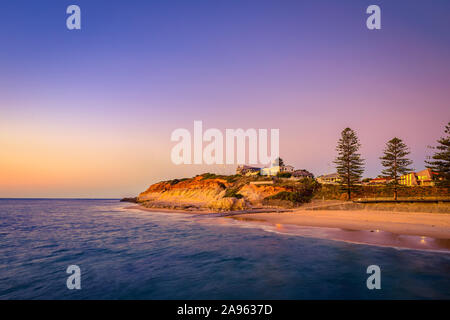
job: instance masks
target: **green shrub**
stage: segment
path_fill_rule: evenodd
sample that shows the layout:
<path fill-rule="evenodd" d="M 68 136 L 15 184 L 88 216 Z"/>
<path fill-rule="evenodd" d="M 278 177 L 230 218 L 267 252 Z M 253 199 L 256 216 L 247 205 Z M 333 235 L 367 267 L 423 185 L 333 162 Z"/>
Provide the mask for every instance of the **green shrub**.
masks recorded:
<path fill-rule="evenodd" d="M 267 200 L 283 200 L 292 202 L 296 204 L 299 204 L 308 202 L 311 200 L 311 196 L 308 194 L 296 191 L 295 192 L 287 191 L 282 191 L 276 194 L 265 198 Z"/>
<path fill-rule="evenodd" d="M 205 173 L 201 175 L 203 177 L 202 180 L 210 179 L 214 179 L 218 177 L 216 174 L 210 173 Z"/>
<path fill-rule="evenodd" d="M 291 173 L 287 172 L 278 172 L 277 175 L 277 177 L 284 178 L 289 178 L 293 175 Z"/>
<path fill-rule="evenodd" d="M 404 198 L 414 198 L 447 197 L 450 193 L 449 189 L 434 187 L 436 186 L 414 186 L 410 187 L 406 186 L 399 186 L 398 192 L 398 196 Z M 386 198 L 393 197 L 393 192 L 390 185 L 384 185 L 380 186 L 360 186 L 355 192 L 353 197 L 354 199 L 361 198 Z M 315 193 L 314 197 L 318 199 L 335 200 L 340 200 L 343 193 L 339 185 L 329 185 L 325 184 Z"/>
<path fill-rule="evenodd" d="M 171 185 L 179 184 L 177 183 L 190 179 L 188 178 L 184 178 L 180 179 L 176 179 L 170 180 L 167 182 Z"/>
<path fill-rule="evenodd" d="M 236 181 L 240 178 L 240 175 L 234 174 L 236 175 L 221 176 L 220 178 L 225 180 L 229 183 L 232 183 Z"/>
<path fill-rule="evenodd" d="M 320 184 L 313 180 L 308 179 L 301 182 L 296 183 L 288 187 L 289 191 L 282 191 L 274 195 L 267 197 L 264 199 L 267 204 L 274 200 L 288 201 L 295 205 L 310 202 L 314 195 L 316 191 L 320 188 Z"/>
<path fill-rule="evenodd" d="M 238 193 L 238 189 L 236 188 L 230 188 L 226 190 L 224 197 L 234 197 L 238 199 L 244 198 L 242 197 L 244 196 Z"/>
<path fill-rule="evenodd" d="M 230 183 L 232 183 L 238 180 L 238 179 L 242 177 L 239 175 L 219 175 L 211 173 L 203 173 L 205 174 L 201 174 L 202 178 L 202 180 L 211 179 L 221 179 L 225 180 Z"/>
<path fill-rule="evenodd" d="M 225 189 L 226 189 L 226 188 L 225 184 L 224 184 L 220 182 L 218 183 L 220 187 L 220 188 Z"/>

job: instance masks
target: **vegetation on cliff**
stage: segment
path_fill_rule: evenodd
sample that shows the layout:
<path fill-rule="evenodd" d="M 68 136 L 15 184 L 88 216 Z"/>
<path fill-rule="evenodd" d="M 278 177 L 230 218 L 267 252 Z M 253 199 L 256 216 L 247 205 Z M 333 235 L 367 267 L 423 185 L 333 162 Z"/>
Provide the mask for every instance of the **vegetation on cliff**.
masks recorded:
<path fill-rule="evenodd" d="M 268 205 L 275 205 L 287 207 L 294 207 L 311 201 L 314 195 L 322 186 L 316 181 L 311 179 L 304 179 L 300 181 L 284 187 L 288 190 L 279 192 L 276 194 L 269 196 L 264 199 L 263 204 Z"/>
<path fill-rule="evenodd" d="M 149 207 L 160 207 L 189 210 L 209 209 L 216 210 L 240 210 L 269 205 L 289 207 L 299 205 L 310 200 L 318 184 L 314 181 L 307 179 L 303 182 L 284 181 L 286 179 L 259 176 L 223 175 L 218 175 L 210 173 L 206 173 L 192 178 L 176 179 L 160 182 L 152 185 L 138 196 L 137 201 L 142 204 Z"/>
<path fill-rule="evenodd" d="M 192 178 L 175 179 L 156 183 L 152 185 L 138 196 L 136 201 L 147 207 L 151 207 L 190 210 L 200 210 L 229 211 L 266 207 L 273 207 L 294 208 L 309 202 L 313 199 L 328 200 L 348 200 L 348 194 L 338 185 L 323 185 L 311 178 L 306 178 L 298 180 L 280 177 L 229 175 L 218 175 L 210 173 L 206 173 Z M 406 188 L 399 189 L 399 197 L 421 198 L 438 197 L 448 197 L 449 190 L 445 188 L 431 187 L 420 187 Z M 388 187 L 376 186 L 361 186 L 353 191 L 354 198 L 382 198 L 391 196 L 391 191 Z"/>

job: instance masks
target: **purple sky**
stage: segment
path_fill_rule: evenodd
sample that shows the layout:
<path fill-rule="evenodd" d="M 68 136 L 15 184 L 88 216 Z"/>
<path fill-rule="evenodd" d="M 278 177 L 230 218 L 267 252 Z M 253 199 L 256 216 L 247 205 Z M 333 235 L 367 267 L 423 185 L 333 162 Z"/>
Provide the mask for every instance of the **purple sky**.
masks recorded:
<path fill-rule="evenodd" d="M 450 1 L 255 1 L 81 1 L 18 1 L 2 2 L 0 9 L 0 177 L 0 197 L 114 197 L 134 195 L 156 181 L 210 171 L 232 173 L 235 167 L 173 165 L 170 160 L 171 132 L 178 128 L 193 129 L 193 120 L 202 120 L 205 128 L 280 128 L 281 154 L 285 161 L 299 168 L 305 168 L 317 175 L 334 172 L 335 146 L 341 130 L 348 126 L 356 130 L 363 145 L 361 152 L 366 160 L 365 176 L 374 177 L 381 172 L 379 157 L 387 140 L 398 135 L 410 147 L 415 170 L 423 169 L 428 150 L 443 133 L 444 126 L 450 119 Z M 82 30 L 68 31 L 65 24 L 67 6 L 75 3 L 82 8 Z M 366 29 L 366 9 L 369 4 L 379 4 L 382 10 L 382 29 L 373 31 Z"/>

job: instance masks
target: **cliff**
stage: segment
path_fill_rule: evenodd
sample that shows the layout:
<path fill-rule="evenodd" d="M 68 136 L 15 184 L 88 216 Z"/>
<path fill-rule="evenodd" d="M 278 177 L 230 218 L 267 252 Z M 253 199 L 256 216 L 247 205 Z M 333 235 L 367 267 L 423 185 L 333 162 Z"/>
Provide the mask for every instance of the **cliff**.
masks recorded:
<path fill-rule="evenodd" d="M 208 173 L 191 178 L 179 179 L 159 182 L 152 185 L 145 191 L 139 194 L 136 200 L 132 198 L 123 200 L 136 202 L 147 207 L 177 209 L 197 211 L 203 210 L 220 211 L 231 211 L 273 207 L 294 208 L 310 201 L 314 198 L 324 200 L 337 199 L 344 200 L 342 191 L 339 186 L 329 185 L 320 185 L 316 180 L 309 178 L 294 180 L 274 177 L 270 178 L 265 176 L 218 175 Z M 435 187 L 414 187 L 401 189 L 401 196 L 414 198 L 436 196 L 448 198 L 448 189 L 439 189 Z M 354 195 L 355 198 L 381 198 L 389 197 L 392 192 L 388 187 L 361 186 Z"/>
<path fill-rule="evenodd" d="M 239 210 L 248 209 L 257 206 L 261 206 L 262 202 L 265 198 L 287 190 L 287 188 L 269 185 L 251 185 L 248 177 L 230 176 L 217 176 L 209 174 L 204 174 L 193 178 L 160 182 L 152 185 L 145 191 L 139 194 L 137 201 L 147 207 L 155 207 L 177 209 L 192 210 L 207 209 L 220 211 Z"/>

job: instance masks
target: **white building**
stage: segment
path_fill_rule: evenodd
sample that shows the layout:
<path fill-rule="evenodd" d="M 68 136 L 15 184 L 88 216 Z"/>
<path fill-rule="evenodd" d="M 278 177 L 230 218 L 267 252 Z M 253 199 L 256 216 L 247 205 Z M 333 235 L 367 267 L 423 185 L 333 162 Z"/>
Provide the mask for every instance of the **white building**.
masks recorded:
<path fill-rule="evenodd" d="M 262 168 L 261 171 L 261 175 L 268 176 L 275 176 L 279 173 L 283 173 L 285 172 L 290 173 L 294 172 L 294 167 L 289 165 L 284 165 L 282 166 L 272 166 L 268 168 Z"/>

